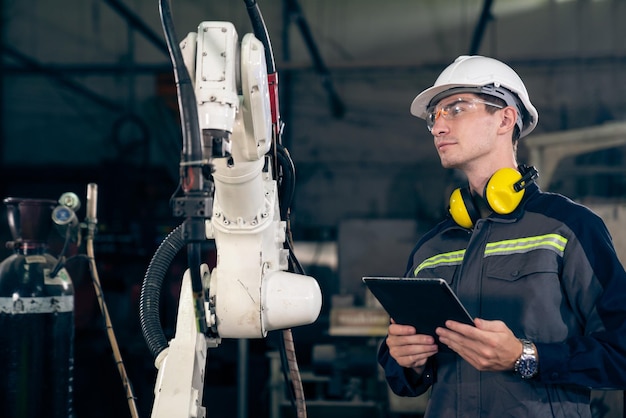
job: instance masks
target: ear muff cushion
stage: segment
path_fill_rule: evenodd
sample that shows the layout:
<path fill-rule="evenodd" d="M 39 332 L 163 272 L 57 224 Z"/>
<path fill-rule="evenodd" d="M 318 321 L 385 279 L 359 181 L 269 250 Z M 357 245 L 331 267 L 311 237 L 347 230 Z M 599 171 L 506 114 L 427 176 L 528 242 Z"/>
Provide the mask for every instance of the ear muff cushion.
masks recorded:
<path fill-rule="evenodd" d="M 512 186 L 523 177 L 520 172 L 512 168 L 504 168 L 497 171 L 490 179 L 486 185 L 484 195 L 489 205 L 493 211 L 499 214 L 508 214 L 514 211 L 519 204 L 524 194 L 524 189 L 517 193 Z"/>
<path fill-rule="evenodd" d="M 450 196 L 449 205 L 449 211 L 452 217 L 457 224 L 465 228 L 471 228 L 478 217 L 470 192 L 466 189 L 456 188 Z"/>

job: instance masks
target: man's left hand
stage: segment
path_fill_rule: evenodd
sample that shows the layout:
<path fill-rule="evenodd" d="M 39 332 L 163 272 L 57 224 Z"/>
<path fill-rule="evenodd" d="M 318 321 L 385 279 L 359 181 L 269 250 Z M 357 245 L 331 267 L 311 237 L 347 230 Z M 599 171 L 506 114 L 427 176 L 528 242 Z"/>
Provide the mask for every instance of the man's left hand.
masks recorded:
<path fill-rule="evenodd" d="M 436 332 L 441 342 L 449 347 L 479 371 L 496 371 L 513 370 L 515 362 L 520 356 L 522 352 L 522 343 L 502 321 L 490 321 L 477 318 L 474 321 L 475 327 L 450 320 L 445 322 L 446 328 L 437 328 Z"/>

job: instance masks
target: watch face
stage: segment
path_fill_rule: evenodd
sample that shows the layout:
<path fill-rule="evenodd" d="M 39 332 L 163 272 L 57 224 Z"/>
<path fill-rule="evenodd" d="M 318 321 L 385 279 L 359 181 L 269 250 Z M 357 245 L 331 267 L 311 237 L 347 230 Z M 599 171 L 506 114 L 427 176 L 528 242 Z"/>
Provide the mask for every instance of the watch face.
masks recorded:
<path fill-rule="evenodd" d="M 537 371 L 537 362 L 533 356 L 522 356 L 519 363 L 518 371 L 522 377 L 531 377 L 535 375 Z"/>

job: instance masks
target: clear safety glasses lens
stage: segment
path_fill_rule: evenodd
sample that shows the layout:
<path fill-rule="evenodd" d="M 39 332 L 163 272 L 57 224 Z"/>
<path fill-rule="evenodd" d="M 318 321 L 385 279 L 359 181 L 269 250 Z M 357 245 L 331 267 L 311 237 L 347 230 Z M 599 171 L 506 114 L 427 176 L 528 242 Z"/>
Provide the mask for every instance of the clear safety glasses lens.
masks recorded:
<path fill-rule="evenodd" d="M 477 104 L 482 104 L 500 109 L 504 108 L 504 106 L 479 99 L 466 99 L 460 98 L 452 102 L 441 106 L 432 106 L 427 109 L 426 120 L 428 130 L 432 132 L 433 127 L 436 121 L 440 116 L 447 120 L 453 120 L 467 113 L 474 112 L 477 108 Z"/>

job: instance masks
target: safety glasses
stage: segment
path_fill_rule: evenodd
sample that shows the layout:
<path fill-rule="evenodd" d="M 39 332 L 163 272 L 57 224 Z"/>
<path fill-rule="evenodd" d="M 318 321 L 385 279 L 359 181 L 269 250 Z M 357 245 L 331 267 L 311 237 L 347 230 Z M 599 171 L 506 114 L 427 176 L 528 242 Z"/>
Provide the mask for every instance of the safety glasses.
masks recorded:
<path fill-rule="evenodd" d="M 476 110 L 478 104 L 482 104 L 500 109 L 504 108 L 504 106 L 476 98 L 472 99 L 459 98 L 456 100 L 442 106 L 432 106 L 427 109 L 426 120 L 428 130 L 432 132 L 433 127 L 436 121 L 440 116 L 447 120 L 453 120 Z"/>

